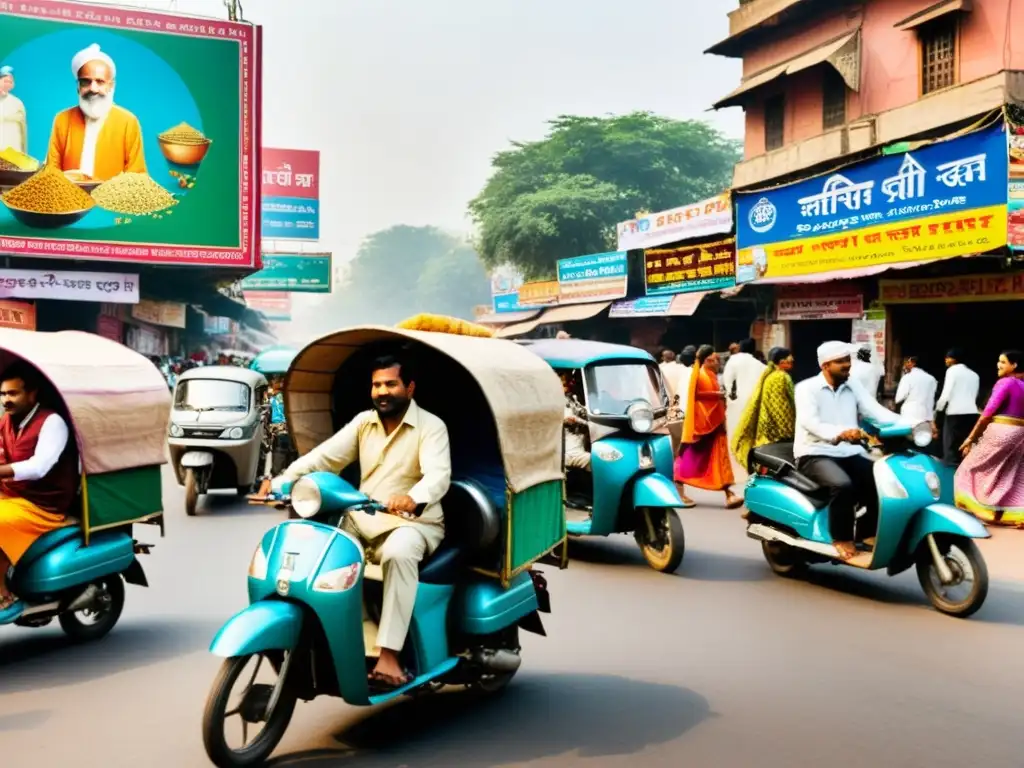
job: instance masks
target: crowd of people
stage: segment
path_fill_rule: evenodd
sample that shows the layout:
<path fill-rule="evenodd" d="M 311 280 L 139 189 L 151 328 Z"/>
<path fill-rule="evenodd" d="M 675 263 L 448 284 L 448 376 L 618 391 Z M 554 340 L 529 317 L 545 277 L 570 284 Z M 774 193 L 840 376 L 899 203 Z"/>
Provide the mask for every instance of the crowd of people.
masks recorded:
<path fill-rule="evenodd" d="M 184 372 L 194 368 L 213 365 L 248 367 L 253 358 L 249 356 L 227 352 L 212 353 L 200 350 L 186 357 L 170 356 L 153 356 L 149 358 L 165 377 L 169 388 L 173 390 L 180 375 Z"/>
<path fill-rule="evenodd" d="M 794 360 L 790 350 L 779 347 L 762 356 L 752 338 L 732 345 L 724 366 L 711 345 L 685 347 L 679 355 L 669 349 L 661 353 L 661 367 L 674 411 L 676 448 L 675 481 L 681 486 L 685 505 L 694 504 L 685 494 L 686 486 L 723 493 L 727 509 L 743 505 L 733 491 L 735 477 L 730 453 L 743 469 L 748 469 L 751 449 L 774 443 L 793 441 L 798 470 L 833 491 L 841 506 L 856 486 L 874 487 L 861 441 L 859 421 L 864 415 L 879 421 L 896 418 L 913 424 L 930 423 L 936 441 L 928 449 L 955 469 L 955 503 L 987 522 L 1024 526 L 1024 370 L 1018 350 L 1005 350 L 996 361 L 999 379 L 983 409 L 979 409 L 980 376 L 963 363 L 963 351 L 949 349 L 941 391 L 937 379 L 921 367 L 918 357 L 907 356 L 895 398 L 898 415 L 878 403 L 884 371 L 872 362 L 870 351 L 831 341 L 817 350 L 821 374 L 796 385 L 791 376 Z"/>

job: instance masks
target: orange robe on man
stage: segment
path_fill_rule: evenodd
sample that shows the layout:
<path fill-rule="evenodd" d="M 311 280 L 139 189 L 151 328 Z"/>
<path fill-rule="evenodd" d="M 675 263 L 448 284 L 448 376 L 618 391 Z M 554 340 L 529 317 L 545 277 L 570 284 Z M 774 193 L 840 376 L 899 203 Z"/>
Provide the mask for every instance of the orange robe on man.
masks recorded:
<path fill-rule="evenodd" d="M 114 104 L 110 110 L 100 131 L 95 152 L 95 161 L 92 178 L 104 182 L 122 172 L 146 172 L 141 126 L 137 118 L 129 111 Z M 80 108 L 76 106 L 59 113 L 54 121 L 47 157 L 47 164 L 68 172 L 80 169 L 86 127 L 84 116 Z"/>

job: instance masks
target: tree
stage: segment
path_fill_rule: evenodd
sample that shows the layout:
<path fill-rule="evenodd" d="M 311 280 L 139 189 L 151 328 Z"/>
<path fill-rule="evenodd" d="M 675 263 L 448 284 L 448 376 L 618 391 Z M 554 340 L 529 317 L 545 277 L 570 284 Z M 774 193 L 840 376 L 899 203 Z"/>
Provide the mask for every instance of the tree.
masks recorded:
<path fill-rule="evenodd" d="M 474 306 L 490 300 L 489 282 L 484 267 L 474 249 L 463 240 L 434 227 L 418 227 L 399 225 L 372 234 L 365 239 L 352 263 L 348 279 L 323 306 L 320 322 L 332 327 L 356 323 L 392 324 L 420 312 L 447 314 L 471 319 Z"/>
<path fill-rule="evenodd" d="M 728 188 L 733 167 L 739 158 L 739 145 L 702 121 L 677 121 L 641 111 L 627 115 L 602 118 L 594 117 L 561 116 L 549 123 L 551 128 L 546 139 L 529 143 L 514 142 L 512 148 L 498 153 L 492 161 L 493 173 L 480 195 L 469 203 L 469 210 L 479 228 L 478 250 L 488 268 L 509 262 L 519 267 L 528 277 L 551 276 L 559 258 L 615 249 L 615 225 L 641 212 L 662 210 L 709 198 Z"/>

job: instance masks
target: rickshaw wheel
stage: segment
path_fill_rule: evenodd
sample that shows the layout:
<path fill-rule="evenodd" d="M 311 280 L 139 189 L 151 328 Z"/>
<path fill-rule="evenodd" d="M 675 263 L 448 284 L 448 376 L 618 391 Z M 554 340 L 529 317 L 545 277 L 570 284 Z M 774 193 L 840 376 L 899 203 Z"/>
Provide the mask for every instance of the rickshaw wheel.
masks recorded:
<path fill-rule="evenodd" d="M 651 521 L 655 530 L 655 540 L 651 539 L 644 515 L 641 515 L 636 531 L 636 537 L 647 564 L 653 569 L 662 573 L 672 573 L 676 571 L 683 559 L 685 552 L 685 537 L 683 525 L 677 513 L 672 509 L 656 510 L 650 509 Z"/>
<path fill-rule="evenodd" d="M 120 575 L 112 575 L 95 583 L 104 590 L 97 608 L 59 614 L 58 620 L 62 629 L 73 642 L 89 642 L 99 640 L 111 631 L 119 619 L 125 603 L 125 587 Z"/>
<path fill-rule="evenodd" d="M 187 469 L 185 475 L 185 509 L 187 516 L 195 516 L 198 502 L 199 491 L 198 490 L 198 482 L 195 473 L 193 469 Z"/>
<path fill-rule="evenodd" d="M 205 750 L 212 763 L 220 768 L 240 768 L 263 765 L 283 738 L 298 702 L 294 687 L 285 682 L 278 699 L 270 712 L 269 718 L 262 720 L 263 711 L 272 697 L 272 686 L 254 684 L 263 656 L 258 653 L 225 659 L 212 685 L 203 714 L 203 739 Z M 253 740 L 237 750 L 228 745 L 225 730 L 225 722 L 236 715 L 242 718 L 243 723 L 265 722 L 265 726 Z M 232 691 L 242 672 L 255 656 L 257 665 L 250 679 L 241 703 L 229 714 L 227 710 Z M 243 730 L 243 740 L 247 740 L 246 730 Z"/>

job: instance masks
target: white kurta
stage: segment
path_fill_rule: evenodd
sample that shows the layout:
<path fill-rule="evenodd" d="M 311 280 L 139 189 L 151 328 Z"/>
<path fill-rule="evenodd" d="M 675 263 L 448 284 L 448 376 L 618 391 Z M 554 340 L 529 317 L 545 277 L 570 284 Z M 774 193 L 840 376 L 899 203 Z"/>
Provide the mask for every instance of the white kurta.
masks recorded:
<path fill-rule="evenodd" d="M 23 102 L 11 93 L 0 97 L 0 150 L 11 148 L 21 153 L 27 153 L 26 141 L 27 131 L 26 112 Z"/>

